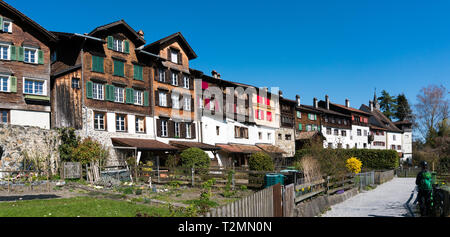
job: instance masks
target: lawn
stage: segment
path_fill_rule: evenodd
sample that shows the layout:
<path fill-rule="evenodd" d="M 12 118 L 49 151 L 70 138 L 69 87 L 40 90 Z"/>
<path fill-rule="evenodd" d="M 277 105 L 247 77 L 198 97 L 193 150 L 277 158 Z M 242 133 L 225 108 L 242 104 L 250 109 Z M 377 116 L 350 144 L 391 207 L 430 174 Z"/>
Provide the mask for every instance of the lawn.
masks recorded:
<path fill-rule="evenodd" d="M 0 203 L 0 217 L 135 217 L 137 213 L 146 214 L 149 216 L 169 216 L 170 212 L 168 208 L 163 206 L 154 206 L 132 203 L 134 202 L 88 197 L 77 197 L 73 198 L 58 199 L 42 200 L 35 200 L 11 202 L 6 202 Z"/>

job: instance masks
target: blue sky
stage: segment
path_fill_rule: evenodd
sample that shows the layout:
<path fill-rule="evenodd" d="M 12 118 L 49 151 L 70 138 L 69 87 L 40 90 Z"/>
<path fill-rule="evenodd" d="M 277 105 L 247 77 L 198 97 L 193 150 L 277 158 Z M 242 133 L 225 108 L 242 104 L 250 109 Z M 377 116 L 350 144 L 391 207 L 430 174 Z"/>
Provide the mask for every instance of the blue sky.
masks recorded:
<path fill-rule="evenodd" d="M 49 0 L 37 2 L 26 0 L 5 0 L 10 4 L 49 30 L 82 33 L 89 32 L 97 26 L 123 19 L 136 30 L 142 29 L 145 33 L 145 39 L 150 43 L 178 31 L 182 33 L 199 57 L 191 62 L 191 67 L 209 73 L 214 69 L 221 73 L 223 79 L 267 87 L 280 87 L 286 97 L 294 99 L 296 94 L 301 95 L 303 104 L 312 104 L 313 96 L 323 100 L 326 93 L 332 102 L 344 104 L 345 98 L 349 98 L 352 107 L 357 107 L 373 98 L 374 87 L 379 92 L 384 89 L 393 95 L 405 93 L 411 104 L 416 103 L 416 96 L 421 87 L 431 84 L 442 84 L 450 89 L 449 81 L 450 71 L 450 1 L 423 1 L 413 0 L 383 1 L 350 0 L 294 1 L 193 1 L 155 1 L 133 0 L 122 1 L 110 0 L 85 0 L 63 1 Z"/>

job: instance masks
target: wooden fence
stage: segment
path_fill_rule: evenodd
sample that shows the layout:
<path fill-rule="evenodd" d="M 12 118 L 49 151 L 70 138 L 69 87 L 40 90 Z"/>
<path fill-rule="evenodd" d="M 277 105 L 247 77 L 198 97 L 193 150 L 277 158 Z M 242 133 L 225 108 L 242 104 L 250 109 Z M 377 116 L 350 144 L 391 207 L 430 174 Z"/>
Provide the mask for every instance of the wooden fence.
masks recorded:
<path fill-rule="evenodd" d="M 281 208 L 282 205 L 281 200 L 281 196 L 278 196 L 277 193 L 281 194 L 281 186 L 282 185 L 278 184 L 264 189 L 251 195 L 227 205 L 216 208 L 212 208 L 209 212 L 204 215 L 204 217 L 274 217 Z M 278 212 L 278 216 L 281 216 Z"/>

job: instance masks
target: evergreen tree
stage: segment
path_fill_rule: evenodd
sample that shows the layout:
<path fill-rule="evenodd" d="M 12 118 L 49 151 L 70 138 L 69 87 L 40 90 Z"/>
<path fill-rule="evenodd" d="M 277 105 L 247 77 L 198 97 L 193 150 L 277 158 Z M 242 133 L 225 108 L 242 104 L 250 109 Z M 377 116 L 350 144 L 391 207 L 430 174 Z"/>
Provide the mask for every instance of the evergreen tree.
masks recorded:
<path fill-rule="evenodd" d="M 404 120 L 412 120 L 412 111 L 409 104 L 407 99 L 405 95 L 402 93 L 403 94 L 398 95 L 396 99 L 395 113 L 395 117 L 399 120 L 401 121 Z"/>
<path fill-rule="evenodd" d="M 376 99 L 379 101 L 380 108 L 384 115 L 388 118 L 392 120 L 393 117 L 395 117 L 396 105 L 396 98 L 390 95 L 389 93 L 384 90 L 381 92 L 381 96 Z"/>

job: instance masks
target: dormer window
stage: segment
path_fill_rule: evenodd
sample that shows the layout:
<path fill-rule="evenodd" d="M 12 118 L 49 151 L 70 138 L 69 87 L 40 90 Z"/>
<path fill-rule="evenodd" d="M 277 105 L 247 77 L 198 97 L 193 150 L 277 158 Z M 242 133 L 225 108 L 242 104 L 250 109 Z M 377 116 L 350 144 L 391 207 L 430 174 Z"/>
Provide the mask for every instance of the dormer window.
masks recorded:
<path fill-rule="evenodd" d="M 113 44 L 113 50 L 121 52 L 123 52 L 123 41 L 118 39 L 114 39 Z"/>
<path fill-rule="evenodd" d="M 108 36 L 107 39 L 107 43 L 108 49 L 123 53 L 129 53 L 129 41 L 116 38 L 115 38 L 112 36 Z"/>

